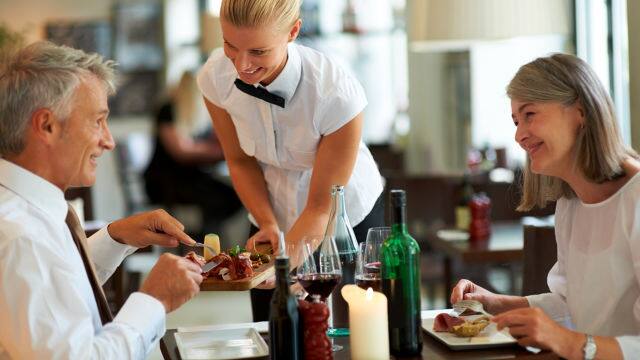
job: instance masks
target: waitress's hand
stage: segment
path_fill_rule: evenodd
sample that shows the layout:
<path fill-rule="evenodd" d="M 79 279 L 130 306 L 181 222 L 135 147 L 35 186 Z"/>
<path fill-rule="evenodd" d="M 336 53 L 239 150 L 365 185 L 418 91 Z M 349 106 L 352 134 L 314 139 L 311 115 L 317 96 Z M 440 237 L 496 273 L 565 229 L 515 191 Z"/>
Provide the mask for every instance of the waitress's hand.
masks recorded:
<path fill-rule="evenodd" d="M 267 290 L 268 289 L 275 289 L 276 279 L 275 275 L 273 275 L 261 283 L 257 285 L 256 286 L 257 289 Z"/>
<path fill-rule="evenodd" d="M 256 247 L 259 249 L 263 249 L 270 245 L 273 250 L 271 254 L 277 254 L 278 250 L 278 242 L 279 234 L 280 230 L 276 223 L 272 225 L 261 226 L 260 230 L 251 237 L 247 241 L 245 248 L 249 251 L 256 252 Z"/>
<path fill-rule="evenodd" d="M 511 310 L 495 316 L 491 320 L 497 324 L 498 331 L 506 327 L 509 328 L 509 333 L 517 340 L 518 344 L 524 347 L 529 346 L 550 350 L 564 358 L 569 359 L 582 359 L 582 346 L 586 340 L 584 335 L 561 326 L 550 318 L 539 308 L 528 308 Z"/>

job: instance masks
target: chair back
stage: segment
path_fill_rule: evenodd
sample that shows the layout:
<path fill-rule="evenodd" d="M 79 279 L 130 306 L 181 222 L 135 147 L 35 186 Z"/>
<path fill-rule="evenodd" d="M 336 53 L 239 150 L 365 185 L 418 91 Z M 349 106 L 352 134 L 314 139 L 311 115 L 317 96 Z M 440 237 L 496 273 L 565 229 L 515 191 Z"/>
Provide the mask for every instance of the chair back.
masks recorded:
<path fill-rule="evenodd" d="M 143 174 L 151 157 L 153 148 L 152 140 L 150 135 L 142 133 L 131 133 L 122 138 L 117 140 L 117 144 L 115 150 L 119 177 L 121 182 L 127 215 L 129 215 L 149 209 L 149 202 L 145 191 Z"/>
<path fill-rule="evenodd" d="M 525 224 L 524 229 L 524 244 L 523 249 L 524 253 L 523 270 L 523 279 L 522 296 L 550 292 L 547 282 L 547 277 L 548 273 L 557 260 L 557 247 L 555 237 L 555 229 L 553 225 L 549 224 Z"/>

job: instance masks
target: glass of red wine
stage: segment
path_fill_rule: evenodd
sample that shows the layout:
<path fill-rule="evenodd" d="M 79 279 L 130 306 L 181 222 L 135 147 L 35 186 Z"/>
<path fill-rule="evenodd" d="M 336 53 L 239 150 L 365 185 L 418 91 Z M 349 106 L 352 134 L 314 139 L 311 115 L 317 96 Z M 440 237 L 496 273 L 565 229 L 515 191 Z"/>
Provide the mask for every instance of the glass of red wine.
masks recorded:
<path fill-rule="evenodd" d="M 356 270 L 355 281 L 357 285 L 365 290 L 370 287 L 375 291 L 381 291 L 380 260 L 380 250 L 383 242 L 389 235 L 391 231 L 389 227 L 375 227 L 369 229 L 367 235 L 366 242 L 359 245 L 358 260 L 356 266 Z"/>
<path fill-rule="evenodd" d="M 320 296 L 321 301 L 326 303 L 327 299 L 335 288 L 341 281 L 342 273 L 341 265 L 339 255 L 333 236 L 305 236 L 300 243 L 300 251 L 302 262 L 297 269 L 297 276 L 298 282 L 310 296 L 316 295 Z M 333 344 L 332 348 L 334 352 L 343 348 L 341 346 Z"/>

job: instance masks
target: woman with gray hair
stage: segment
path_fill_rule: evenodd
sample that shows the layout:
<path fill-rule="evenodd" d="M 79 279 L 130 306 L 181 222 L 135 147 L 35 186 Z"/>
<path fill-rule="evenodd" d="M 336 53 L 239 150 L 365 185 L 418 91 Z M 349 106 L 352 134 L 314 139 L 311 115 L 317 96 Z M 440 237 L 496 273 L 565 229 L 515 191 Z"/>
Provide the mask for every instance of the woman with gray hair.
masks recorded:
<path fill-rule="evenodd" d="M 539 58 L 521 67 L 506 89 L 511 101 L 513 122 L 516 127 L 515 139 L 527 153 L 527 163 L 524 173 L 523 195 L 518 209 L 525 211 L 537 206 L 542 207 L 550 201 L 556 201 L 555 228 L 558 253 L 557 262 L 548 275 L 549 293 L 523 297 L 494 294 L 464 279 L 459 281 L 451 295 L 452 304 L 463 299 L 479 300 L 493 314 L 499 329 L 506 327 L 521 345 L 549 349 L 565 359 L 631 359 L 640 354 L 640 210 L 640 165 L 637 153 L 622 142 L 611 99 L 593 71 L 584 61 L 572 55 L 556 54 L 549 57 Z"/>

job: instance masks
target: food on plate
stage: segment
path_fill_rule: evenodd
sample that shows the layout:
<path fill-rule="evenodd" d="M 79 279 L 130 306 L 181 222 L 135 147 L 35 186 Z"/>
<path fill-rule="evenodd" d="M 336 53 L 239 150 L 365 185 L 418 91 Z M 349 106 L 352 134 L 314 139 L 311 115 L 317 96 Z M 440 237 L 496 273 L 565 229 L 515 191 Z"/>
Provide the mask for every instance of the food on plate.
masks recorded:
<path fill-rule="evenodd" d="M 466 321 L 461 318 L 452 316 L 446 313 L 440 313 L 435 317 L 433 325 L 433 330 L 437 332 L 452 332 L 453 326 L 460 325 Z"/>
<path fill-rule="evenodd" d="M 211 233 L 204 236 L 204 244 L 211 247 L 215 250 L 215 254 L 211 252 L 208 248 L 204 247 L 204 258 L 207 262 L 208 261 L 216 254 L 219 254 L 221 249 L 219 236 L 216 234 Z"/>
<path fill-rule="evenodd" d="M 482 316 L 474 320 L 466 320 L 462 318 L 452 316 L 446 313 L 441 313 L 436 316 L 433 325 L 433 330 L 437 332 L 449 332 L 461 337 L 472 337 L 476 336 L 489 325 L 490 321 L 489 316 Z"/>
<path fill-rule="evenodd" d="M 466 308 L 462 313 L 461 312 L 459 316 L 466 316 L 477 315 L 481 315 L 482 313 L 483 312 L 474 311 L 474 310 L 470 308 Z"/>
<path fill-rule="evenodd" d="M 207 272 L 202 274 L 204 278 L 213 278 L 226 281 L 243 279 L 252 277 L 255 269 L 271 260 L 269 255 L 248 252 L 243 248 L 237 245 L 226 251 L 214 256 L 208 260 L 192 251 L 185 256 L 186 258 L 202 267 L 207 263 L 214 262 L 219 264 Z"/>
<path fill-rule="evenodd" d="M 489 317 L 483 316 L 472 321 L 466 321 L 459 325 L 454 326 L 451 332 L 460 337 L 472 337 L 476 336 L 489 325 L 490 321 Z"/>

